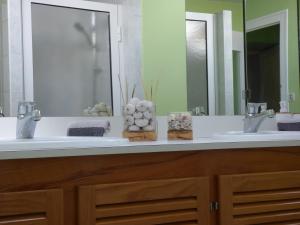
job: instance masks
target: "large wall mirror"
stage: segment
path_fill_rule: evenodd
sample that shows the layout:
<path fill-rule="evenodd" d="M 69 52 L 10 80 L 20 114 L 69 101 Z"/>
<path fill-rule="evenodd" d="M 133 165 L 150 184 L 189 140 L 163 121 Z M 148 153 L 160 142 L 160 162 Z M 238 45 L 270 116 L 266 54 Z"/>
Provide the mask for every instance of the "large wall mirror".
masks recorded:
<path fill-rule="evenodd" d="M 1 2 L 0 19 L 0 105 L 7 116 L 15 116 L 18 101 L 35 101 L 39 106 L 44 116 L 100 116 L 121 115 L 122 102 L 121 89 L 130 96 L 134 88 L 136 97 L 143 98 L 154 86 L 153 100 L 155 101 L 158 115 L 165 115 L 169 112 L 180 111 L 191 111 L 195 116 L 210 115 L 241 115 L 245 113 L 246 102 L 267 102 L 269 107 L 279 111 L 279 101 L 287 101 L 291 112 L 300 112 L 299 49 L 299 41 L 298 0 L 92 0 L 10 0 Z"/>

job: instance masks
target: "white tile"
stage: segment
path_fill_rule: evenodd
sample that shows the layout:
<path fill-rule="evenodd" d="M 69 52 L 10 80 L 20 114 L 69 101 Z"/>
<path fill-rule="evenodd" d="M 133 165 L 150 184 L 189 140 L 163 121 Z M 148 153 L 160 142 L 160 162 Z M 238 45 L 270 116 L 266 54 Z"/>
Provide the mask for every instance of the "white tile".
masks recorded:
<path fill-rule="evenodd" d="M 8 26 L 9 46 L 9 53 L 18 54 L 22 54 L 22 21 L 21 14 L 22 16 L 21 9 L 21 1 L 19 0 L 9 0 L 8 5 L 8 22 L 9 20 Z"/>
<path fill-rule="evenodd" d="M 18 54 L 11 53 L 9 57 L 9 65 L 10 83 L 10 87 L 12 91 L 18 90 L 19 91 L 23 91 L 23 62 L 22 55 Z"/>
<path fill-rule="evenodd" d="M 3 59 L 3 87 L 4 91 L 9 92 L 10 90 L 10 82 L 9 67 L 9 60 L 8 56 L 5 56 Z"/>

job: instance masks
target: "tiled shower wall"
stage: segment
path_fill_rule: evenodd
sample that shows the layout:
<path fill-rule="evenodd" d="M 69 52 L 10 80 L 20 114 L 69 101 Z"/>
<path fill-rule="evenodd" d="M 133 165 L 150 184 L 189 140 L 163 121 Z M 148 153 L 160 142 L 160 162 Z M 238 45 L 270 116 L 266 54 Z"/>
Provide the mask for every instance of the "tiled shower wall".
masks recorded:
<path fill-rule="evenodd" d="M 124 72 L 125 76 L 128 81 L 128 83 L 132 85 L 131 88 L 129 85 L 129 91 L 133 89 L 133 85 L 137 84 L 136 95 L 138 97 L 143 98 L 144 93 L 143 89 L 142 80 L 142 25 L 142 19 L 141 0 L 122 0 L 122 14 L 123 40 L 124 58 L 123 56 L 124 62 Z"/>
<path fill-rule="evenodd" d="M 7 52 L 7 44 L 8 46 L 7 39 L 7 14 L 7 5 L 6 0 L 1 0 L 0 3 L 0 107 L 4 108 L 4 75 L 5 71 L 4 64 L 5 66 L 4 59 L 6 62 L 8 57 Z"/>
<path fill-rule="evenodd" d="M 2 94 L 3 86 L 2 88 L 3 84 L 3 57 L 2 40 L 2 31 L 3 33 L 2 28 L 2 0 L 0 2 L 0 106 L 3 105 L 3 100 L 2 96 L 3 92 Z"/>
<path fill-rule="evenodd" d="M 23 99 L 23 60 L 22 37 L 21 0 L 2 0 L 2 10 L 3 18 L 2 22 L 3 30 L 3 71 L 4 69 L 3 78 L 3 88 L 2 88 L 4 113 L 7 115 L 15 116 L 17 111 L 17 102 L 24 100 Z"/>

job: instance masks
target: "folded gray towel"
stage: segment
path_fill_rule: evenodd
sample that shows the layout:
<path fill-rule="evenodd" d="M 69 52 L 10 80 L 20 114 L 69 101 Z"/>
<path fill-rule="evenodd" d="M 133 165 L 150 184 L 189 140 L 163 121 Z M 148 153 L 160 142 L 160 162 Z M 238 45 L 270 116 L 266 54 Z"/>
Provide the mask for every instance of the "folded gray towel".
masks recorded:
<path fill-rule="evenodd" d="M 105 120 L 96 120 L 94 121 L 83 121 L 74 123 L 69 126 L 67 134 L 69 136 L 102 136 L 107 132 L 110 130 L 110 122 Z"/>
<path fill-rule="evenodd" d="M 299 122 L 297 123 L 277 123 L 278 129 L 280 131 L 300 131 L 300 124 Z"/>
<path fill-rule="evenodd" d="M 88 127 L 86 128 L 70 128 L 69 127 L 67 136 L 87 136 L 85 137 L 92 136 L 96 136 L 103 137 L 104 133 L 105 133 L 105 129 L 102 127 Z"/>

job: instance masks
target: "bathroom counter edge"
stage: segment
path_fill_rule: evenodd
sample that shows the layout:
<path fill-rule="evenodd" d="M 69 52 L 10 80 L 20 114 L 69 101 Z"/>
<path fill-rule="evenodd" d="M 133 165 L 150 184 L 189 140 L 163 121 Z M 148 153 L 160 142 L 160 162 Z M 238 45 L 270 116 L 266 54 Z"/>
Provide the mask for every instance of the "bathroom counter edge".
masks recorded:
<path fill-rule="evenodd" d="M 252 141 L 217 140 L 209 138 L 201 138 L 193 141 L 166 141 L 162 140 L 153 142 L 137 142 L 120 145 L 93 146 L 93 145 L 88 146 L 64 147 L 65 148 L 57 147 L 46 147 L 42 149 L 41 148 L 19 149 L 18 150 L 0 149 L 0 160 L 22 159 L 39 158 L 68 157 L 102 155 L 130 154 L 149 153 L 169 152 L 190 151 L 218 150 L 243 149 L 267 148 L 282 147 L 300 147 L 300 140 L 274 140 Z"/>

